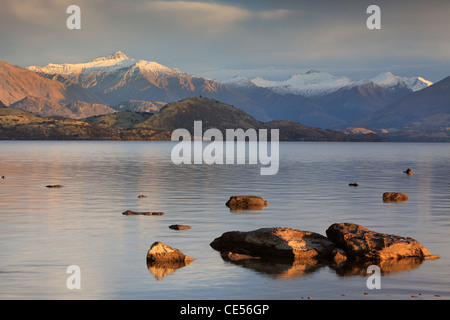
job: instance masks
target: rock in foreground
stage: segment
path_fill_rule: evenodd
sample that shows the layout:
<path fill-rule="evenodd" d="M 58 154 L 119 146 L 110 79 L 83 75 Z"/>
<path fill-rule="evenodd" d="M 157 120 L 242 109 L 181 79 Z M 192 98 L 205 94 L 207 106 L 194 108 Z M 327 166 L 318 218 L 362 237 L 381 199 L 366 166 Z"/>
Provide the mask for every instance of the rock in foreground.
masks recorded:
<path fill-rule="evenodd" d="M 242 209 L 245 210 L 260 210 L 268 205 L 268 201 L 263 200 L 261 197 L 257 196 L 231 196 L 229 200 L 226 202 L 226 206 L 227 206 L 232 210 Z"/>
<path fill-rule="evenodd" d="M 412 238 L 380 233 L 367 229 L 359 225 L 351 223 L 338 223 L 330 226 L 326 231 L 329 240 L 333 241 L 336 245 L 344 250 L 349 258 L 355 260 L 377 260 L 398 259 L 412 257 L 417 257 L 423 259 L 430 255 L 429 250 L 424 247 L 416 240 Z"/>
<path fill-rule="evenodd" d="M 210 244 L 212 248 L 221 252 L 230 252 L 248 255 L 255 257 L 260 257 L 263 259 L 296 261 L 301 260 L 308 264 L 314 264 L 318 261 L 331 259 L 331 252 L 335 249 L 335 245 L 324 236 L 310 231 L 302 231 L 290 228 L 273 227 L 275 228 L 263 228 L 247 232 L 235 231 L 227 232 L 215 240 Z"/>
<path fill-rule="evenodd" d="M 179 250 L 171 247 L 163 243 L 159 242 L 154 242 L 150 248 L 147 253 L 147 263 L 151 262 L 160 263 L 170 263 L 178 265 L 181 263 L 184 264 L 188 264 L 194 260 L 194 259 L 190 257 L 185 255 Z"/>
<path fill-rule="evenodd" d="M 383 201 L 405 201 L 409 198 L 407 194 L 401 193 L 391 192 L 387 192 L 383 194 Z"/>

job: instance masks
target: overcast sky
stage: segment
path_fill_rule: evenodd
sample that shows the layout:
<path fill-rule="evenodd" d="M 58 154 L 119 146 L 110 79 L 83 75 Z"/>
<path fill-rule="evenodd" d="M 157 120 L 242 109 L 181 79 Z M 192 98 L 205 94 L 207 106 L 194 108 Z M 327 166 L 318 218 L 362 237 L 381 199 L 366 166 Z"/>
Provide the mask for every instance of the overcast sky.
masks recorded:
<path fill-rule="evenodd" d="M 288 78 L 291 74 L 316 69 L 338 75 L 345 75 L 355 80 L 373 77 L 382 72 L 389 71 L 402 76 L 421 76 L 434 82 L 450 75 L 450 1 L 446 0 L 372 0 L 316 1 L 284 0 L 163 1 L 123 0 L 0 0 L 0 60 L 21 66 L 84 62 L 121 50 L 131 58 L 153 61 L 188 72 L 222 80 L 238 75 L 252 77 L 259 76 L 275 80 Z M 67 15 L 66 8 L 72 4 L 78 5 L 81 10 L 81 30 L 69 30 L 66 26 Z M 377 4 L 381 9 L 381 30 L 369 30 L 365 24 L 370 15 L 365 12 L 370 4 Z"/>

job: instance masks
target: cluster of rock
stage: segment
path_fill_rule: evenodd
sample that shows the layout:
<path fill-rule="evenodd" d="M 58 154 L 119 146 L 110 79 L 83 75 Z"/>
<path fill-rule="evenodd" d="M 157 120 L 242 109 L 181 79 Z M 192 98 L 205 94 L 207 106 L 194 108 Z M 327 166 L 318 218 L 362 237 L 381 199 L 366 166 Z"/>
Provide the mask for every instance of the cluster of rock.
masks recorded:
<path fill-rule="evenodd" d="M 355 266 L 359 263 L 374 263 L 391 269 L 400 268 L 408 268 L 430 259 L 438 259 L 439 255 L 433 255 L 419 242 L 413 238 L 376 232 L 354 223 L 335 223 L 328 227 L 325 236 L 315 232 L 305 231 L 283 227 L 274 227 L 262 228 L 251 231 L 232 231 L 226 232 L 211 242 L 210 246 L 221 253 L 222 259 L 248 265 L 255 269 L 282 268 L 286 274 L 296 274 L 310 272 L 324 265 L 337 266 L 349 264 Z M 147 254 L 147 266 L 157 278 L 168 272 L 187 265 L 195 260 L 180 251 L 160 242 L 154 242 Z M 225 204 L 232 210 L 242 209 L 247 210 L 261 209 L 269 204 L 266 200 L 256 196 L 232 196 Z M 398 201 L 407 200 L 409 196 L 399 193 L 385 193 L 382 198 L 387 201 Z M 179 225 L 172 225 L 168 227 L 177 230 L 189 229 L 191 226 Z M 345 272 L 360 272 L 358 268 L 353 270 Z"/>

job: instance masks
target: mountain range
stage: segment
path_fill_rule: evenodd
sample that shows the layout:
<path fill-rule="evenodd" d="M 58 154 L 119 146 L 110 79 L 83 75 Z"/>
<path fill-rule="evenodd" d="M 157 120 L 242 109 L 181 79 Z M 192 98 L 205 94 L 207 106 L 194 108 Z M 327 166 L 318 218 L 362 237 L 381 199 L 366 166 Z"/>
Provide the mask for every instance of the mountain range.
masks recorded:
<path fill-rule="evenodd" d="M 44 116 L 79 119 L 126 110 L 155 113 L 167 104 L 196 96 L 203 96 L 237 107 L 259 121 L 289 120 L 312 127 L 345 131 L 356 130 L 383 134 L 408 130 L 447 132 L 450 111 L 448 105 L 450 98 L 445 79 L 434 84 L 421 77 L 406 78 L 385 71 L 372 79 L 353 80 L 345 76 L 336 76 L 329 73 L 315 70 L 296 74 L 285 80 L 269 80 L 258 77 L 251 79 L 240 76 L 224 81 L 217 81 L 165 66 L 156 62 L 133 59 L 119 52 L 84 63 L 49 64 L 43 67 L 35 66 L 23 68 L 0 61 L 0 100 L 8 107 L 32 112 Z M 412 122 L 404 118 L 413 104 L 415 110 Z"/>

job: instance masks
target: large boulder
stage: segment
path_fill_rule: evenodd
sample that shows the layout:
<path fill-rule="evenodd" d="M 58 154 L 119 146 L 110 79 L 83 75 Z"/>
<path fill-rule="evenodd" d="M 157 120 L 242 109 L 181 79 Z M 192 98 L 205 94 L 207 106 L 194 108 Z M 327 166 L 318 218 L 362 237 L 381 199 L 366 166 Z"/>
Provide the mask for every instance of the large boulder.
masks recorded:
<path fill-rule="evenodd" d="M 263 228 L 247 232 L 237 231 L 226 232 L 210 243 L 211 247 L 221 252 L 230 252 L 249 255 L 255 257 L 260 257 L 263 259 L 296 261 L 301 260 L 306 264 L 314 264 L 318 261 L 329 260 L 331 257 L 331 252 L 336 248 L 335 244 L 320 234 L 308 231 L 303 231 L 290 228 L 274 227 L 272 228 Z"/>
<path fill-rule="evenodd" d="M 245 210 L 260 210 L 267 206 L 268 205 L 268 201 L 263 200 L 263 198 L 258 196 L 231 196 L 229 200 L 226 202 L 226 206 L 227 206 L 232 210 L 236 210 L 240 209 Z"/>
<path fill-rule="evenodd" d="M 430 252 L 423 245 L 413 238 L 375 232 L 353 223 L 337 223 L 330 226 L 326 231 L 329 240 L 333 241 L 335 244 L 346 252 L 348 258 L 354 260 L 377 260 L 396 259 L 412 257 L 416 257 L 424 259 L 430 256 Z"/>

